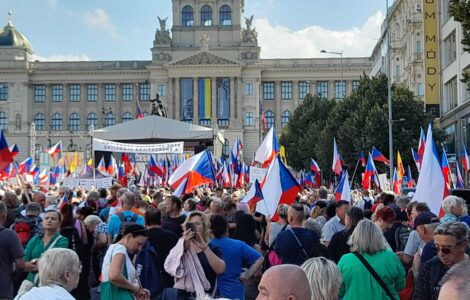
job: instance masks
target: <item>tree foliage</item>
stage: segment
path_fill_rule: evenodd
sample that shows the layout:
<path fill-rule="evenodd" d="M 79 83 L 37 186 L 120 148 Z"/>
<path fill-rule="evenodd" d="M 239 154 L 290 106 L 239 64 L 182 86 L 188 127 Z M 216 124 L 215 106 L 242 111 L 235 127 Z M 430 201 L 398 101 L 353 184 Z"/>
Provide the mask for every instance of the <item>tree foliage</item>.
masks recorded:
<path fill-rule="evenodd" d="M 463 38 L 461 42 L 464 47 L 464 51 L 470 52 L 470 0 L 451 0 L 449 4 L 449 11 L 450 15 L 454 17 L 454 20 L 460 23 L 462 27 Z M 463 78 L 461 81 L 467 84 L 467 89 L 470 90 L 470 71 L 463 71 Z"/>
<path fill-rule="evenodd" d="M 338 149 L 351 175 L 356 165 L 360 152 L 364 151 L 366 156 L 373 146 L 380 150 L 385 156 L 389 157 L 388 125 L 387 78 L 383 75 L 378 77 L 370 78 L 364 75 L 357 90 L 343 100 L 325 100 L 308 94 L 303 103 L 297 108 L 282 135 L 280 142 L 285 146 L 289 163 L 294 169 L 309 169 L 310 158 L 314 158 L 319 164 L 327 179 L 332 176 L 331 168 L 333 156 L 333 138 L 336 138 Z M 394 156 L 399 150 L 404 163 L 414 165 L 411 155 L 411 147 L 417 147 L 420 133 L 420 126 L 426 129 L 428 124 L 433 121 L 433 116 L 424 112 L 424 103 L 415 100 L 412 92 L 401 86 L 392 86 L 393 117 L 394 121 L 393 128 Z M 435 129 L 434 137 L 436 141 L 442 141 L 445 136 L 443 131 Z M 376 163 L 377 168 L 383 172 L 387 172 L 388 167 L 382 163 Z M 358 172 L 364 172 L 361 166 Z"/>

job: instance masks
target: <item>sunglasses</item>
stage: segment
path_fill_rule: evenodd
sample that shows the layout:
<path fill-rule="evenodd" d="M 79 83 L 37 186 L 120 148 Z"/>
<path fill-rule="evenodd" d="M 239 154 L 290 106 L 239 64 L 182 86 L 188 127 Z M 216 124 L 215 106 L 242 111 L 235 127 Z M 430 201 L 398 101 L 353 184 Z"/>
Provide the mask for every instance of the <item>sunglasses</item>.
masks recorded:
<path fill-rule="evenodd" d="M 441 247 L 437 245 L 434 246 L 434 250 L 435 248 L 437 255 L 440 251 L 441 252 L 444 254 L 450 254 L 454 248 L 458 246 L 458 245 L 458 244 L 451 247 Z"/>

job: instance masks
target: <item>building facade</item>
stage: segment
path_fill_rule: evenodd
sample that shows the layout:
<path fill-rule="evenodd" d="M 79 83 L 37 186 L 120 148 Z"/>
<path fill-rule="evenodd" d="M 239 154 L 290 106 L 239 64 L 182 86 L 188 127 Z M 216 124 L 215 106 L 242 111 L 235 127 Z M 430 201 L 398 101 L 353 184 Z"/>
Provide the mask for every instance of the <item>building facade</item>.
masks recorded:
<path fill-rule="evenodd" d="M 260 142 L 260 104 L 262 104 L 268 127 L 275 126 L 279 135 L 295 109 L 308 93 L 316 94 L 323 98 L 342 98 L 350 93 L 358 85 L 361 74 L 370 74 L 371 63 L 369 58 L 261 59 L 257 33 L 253 25 L 253 16 L 244 17 L 244 0 L 173 0 L 173 25 L 170 31 L 166 25 L 167 18 L 160 17 L 151 51 L 151 61 L 108 61 L 46 62 L 31 60 L 32 49 L 26 38 L 15 29 L 10 21 L 0 35 L 0 127 L 6 131 L 9 143 L 18 143 L 23 156 L 32 154 L 37 158 L 51 145 L 62 139 L 65 151 L 78 151 L 88 158 L 90 154 L 90 124 L 96 129 L 131 120 L 135 117 L 137 101 L 146 115 L 150 110 L 150 100 L 158 93 L 166 106 L 169 118 L 210 127 L 216 126 L 223 131 L 226 139 L 225 152 L 229 151 L 236 137 L 243 140 L 245 160 L 250 161 Z"/>

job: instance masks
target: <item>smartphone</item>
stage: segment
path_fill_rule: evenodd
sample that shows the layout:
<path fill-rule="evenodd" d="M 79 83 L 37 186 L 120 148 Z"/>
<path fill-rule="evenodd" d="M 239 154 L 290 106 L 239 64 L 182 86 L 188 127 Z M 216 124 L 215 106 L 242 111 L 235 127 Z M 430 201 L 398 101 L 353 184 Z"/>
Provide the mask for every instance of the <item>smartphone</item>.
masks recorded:
<path fill-rule="evenodd" d="M 194 223 L 186 223 L 186 230 L 190 230 L 194 232 L 196 231 L 196 228 Z"/>

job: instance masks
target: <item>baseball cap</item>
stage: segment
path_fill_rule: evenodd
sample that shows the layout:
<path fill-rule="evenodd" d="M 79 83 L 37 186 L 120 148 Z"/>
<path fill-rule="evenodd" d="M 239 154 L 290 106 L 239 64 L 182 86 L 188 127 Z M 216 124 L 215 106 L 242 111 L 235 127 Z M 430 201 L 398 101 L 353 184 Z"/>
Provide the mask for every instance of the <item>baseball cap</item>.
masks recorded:
<path fill-rule="evenodd" d="M 415 230 L 418 226 L 422 225 L 425 225 L 434 223 L 438 223 L 439 221 L 438 217 L 434 214 L 430 212 L 422 212 L 422 213 L 418 215 L 415 219 L 414 224 L 414 226 Z"/>

